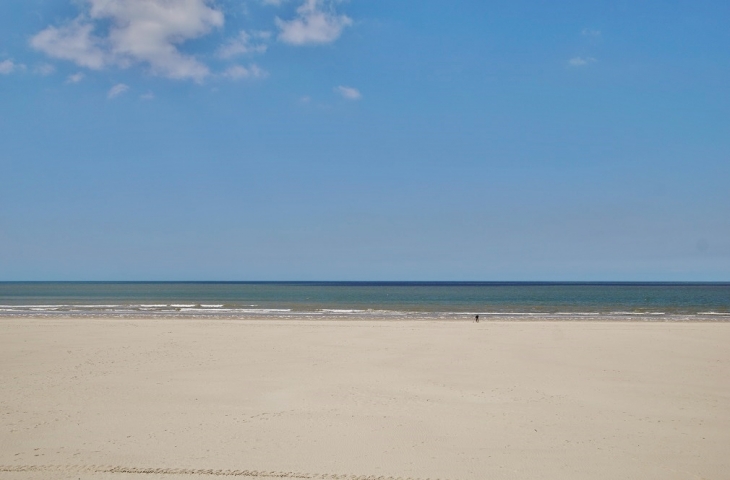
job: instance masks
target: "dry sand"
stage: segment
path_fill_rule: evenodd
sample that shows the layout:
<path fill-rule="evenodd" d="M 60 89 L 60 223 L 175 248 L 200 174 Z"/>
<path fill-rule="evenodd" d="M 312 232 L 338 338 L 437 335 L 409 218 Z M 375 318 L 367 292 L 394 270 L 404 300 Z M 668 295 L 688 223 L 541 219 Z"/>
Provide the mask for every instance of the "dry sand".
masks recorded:
<path fill-rule="evenodd" d="M 238 478 L 418 478 L 465 479 L 730 479 L 730 323 L 469 322 L 144 320 L 92 319 L 0 319 L 0 478 L 212 479 L 229 474 Z"/>

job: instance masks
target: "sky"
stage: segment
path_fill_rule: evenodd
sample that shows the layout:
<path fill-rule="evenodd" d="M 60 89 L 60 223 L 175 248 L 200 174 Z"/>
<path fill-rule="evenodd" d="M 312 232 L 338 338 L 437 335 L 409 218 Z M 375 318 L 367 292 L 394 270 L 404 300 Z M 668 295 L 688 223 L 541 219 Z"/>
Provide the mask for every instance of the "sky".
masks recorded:
<path fill-rule="evenodd" d="M 0 4 L 0 280 L 359 280 L 730 281 L 730 1 L 600 1 L 268 0 L 3 0 Z"/>

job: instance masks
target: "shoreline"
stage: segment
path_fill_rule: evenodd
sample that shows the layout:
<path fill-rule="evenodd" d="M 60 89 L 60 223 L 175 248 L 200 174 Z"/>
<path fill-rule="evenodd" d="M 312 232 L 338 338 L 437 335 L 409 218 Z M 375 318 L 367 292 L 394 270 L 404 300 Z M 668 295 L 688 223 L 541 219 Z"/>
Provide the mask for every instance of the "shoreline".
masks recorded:
<path fill-rule="evenodd" d="M 217 320 L 251 322 L 270 322 L 279 321 L 296 323 L 317 322 L 412 322 L 475 323 L 474 314 L 460 314 L 434 315 L 415 313 L 408 315 L 342 315 L 320 314 L 264 315 L 209 315 L 187 314 L 178 315 L 166 314 L 141 315 L 137 314 L 80 314 L 70 315 L 61 313 L 55 314 L 36 314 L 0 314 L 0 321 L 24 319 L 29 320 L 174 320 L 182 321 L 191 320 Z M 696 315 L 671 315 L 667 314 L 625 315 L 594 314 L 589 315 L 571 314 L 480 314 L 479 323 L 543 323 L 547 322 L 562 323 L 695 323 L 703 324 L 730 323 L 730 314 Z"/>

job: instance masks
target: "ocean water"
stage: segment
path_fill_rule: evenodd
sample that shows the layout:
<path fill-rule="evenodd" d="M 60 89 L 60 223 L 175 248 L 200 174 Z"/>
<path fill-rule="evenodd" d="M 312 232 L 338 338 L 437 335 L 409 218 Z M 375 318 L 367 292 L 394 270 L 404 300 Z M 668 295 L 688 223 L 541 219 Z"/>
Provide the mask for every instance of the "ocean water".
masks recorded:
<path fill-rule="evenodd" d="M 479 314 L 485 319 L 528 319 L 532 318 L 587 319 L 730 321 L 730 283 L 608 283 L 392 282 L 0 282 L 0 317 L 34 316 L 185 317 L 268 318 L 294 318 L 329 317 L 335 318 L 460 319 Z"/>

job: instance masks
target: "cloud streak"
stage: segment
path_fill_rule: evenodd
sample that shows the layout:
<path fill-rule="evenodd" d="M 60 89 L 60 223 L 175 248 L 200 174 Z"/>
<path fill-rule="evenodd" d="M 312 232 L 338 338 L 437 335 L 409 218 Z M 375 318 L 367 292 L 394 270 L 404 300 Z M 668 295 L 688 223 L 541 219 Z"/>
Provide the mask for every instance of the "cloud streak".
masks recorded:
<path fill-rule="evenodd" d="M 343 86 L 337 86 L 334 91 L 344 98 L 348 100 L 361 100 L 362 96 L 359 90 L 355 88 L 351 87 Z"/>
<path fill-rule="evenodd" d="M 80 82 L 84 79 L 85 75 L 81 72 L 77 72 L 76 74 L 69 75 L 67 78 L 66 83 L 69 84 L 75 84 Z"/>
<path fill-rule="evenodd" d="M 55 71 L 55 67 L 52 65 L 45 63 L 43 64 L 37 65 L 34 70 L 35 73 L 42 76 L 47 76 L 52 75 Z"/>
<path fill-rule="evenodd" d="M 235 65 L 228 68 L 223 74 L 224 77 L 233 80 L 264 78 L 268 76 L 267 72 L 254 64 L 248 67 L 244 67 L 240 65 Z"/>
<path fill-rule="evenodd" d="M 583 28 L 581 32 L 582 35 L 584 36 L 596 38 L 601 36 L 601 31 L 596 29 L 588 28 Z"/>
<path fill-rule="evenodd" d="M 569 66 L 574 67 L 584 67 L 596 62 L 598 61 L 592 57 L 581 57 L 577 56 L 572 58 L 568 62 Z"/>
<path fill-rule="evenodd" d="M 125 84 L 121 83 L 120 84 L 114 85 L 109 91 L 107 95 L 107 99 L 112 99 L 117 97 L 125 93 L 129 90 L 130 87 Z"/>

